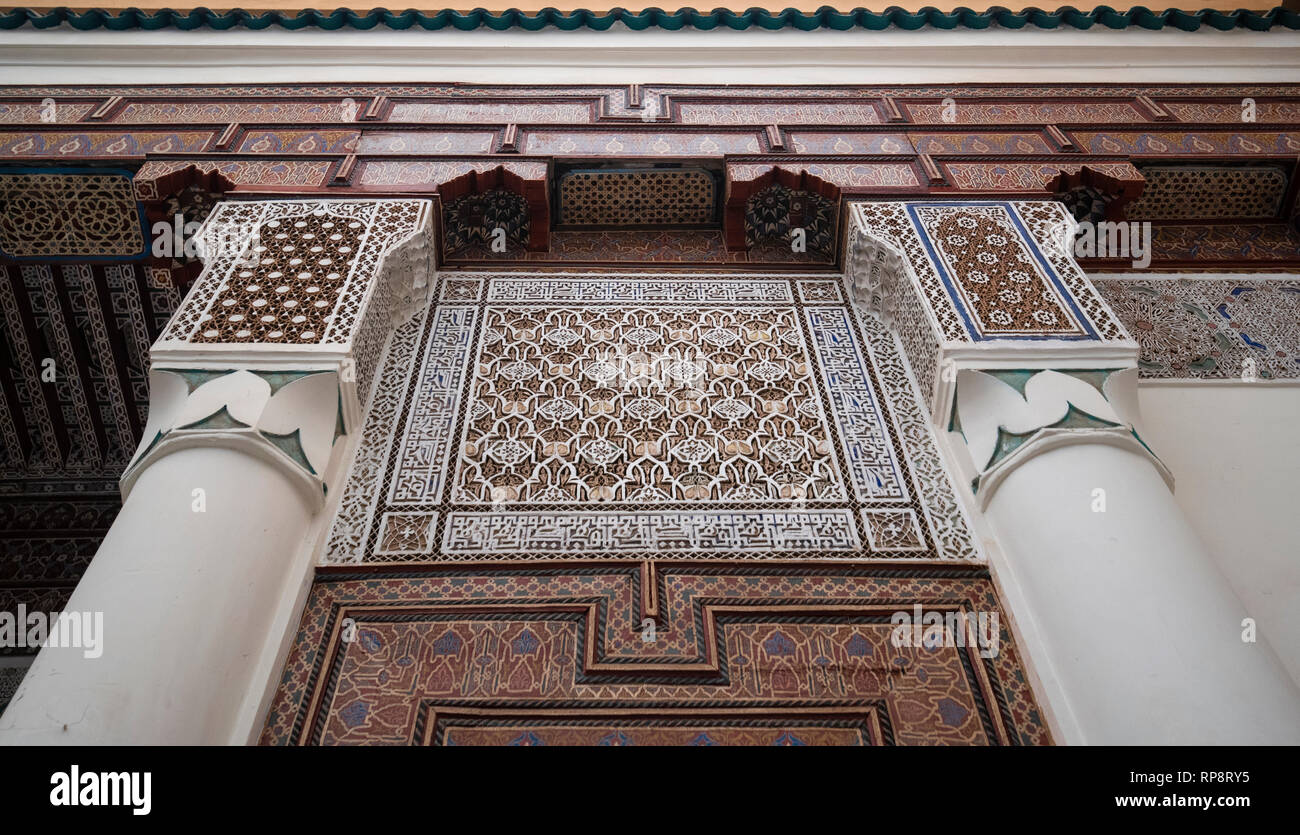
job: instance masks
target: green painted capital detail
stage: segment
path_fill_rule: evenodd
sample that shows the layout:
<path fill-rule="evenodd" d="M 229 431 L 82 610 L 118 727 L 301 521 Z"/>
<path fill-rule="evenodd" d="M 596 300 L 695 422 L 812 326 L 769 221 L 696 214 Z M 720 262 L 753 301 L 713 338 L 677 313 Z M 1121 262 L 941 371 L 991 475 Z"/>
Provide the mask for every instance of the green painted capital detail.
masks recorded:
<path fill-rule="evenodd" d="M 975 466 L 981 474 L 986 473 L 1011 456 L 1045 430 L 1118 430 L 1132 435 L 1141 443 L 1127 418 L 1120 414 L 1112 402 L 1108 382 L 1120 369 L 993 369 L 989 370 L 965 370 L 959 373 L 948 430 L 959 433 L 966 443 Z"/>
<path fill-rule="evenodd" d="M 150 371 L 151 403 L 149 419 L 140 448 L 127 471 L 128 475 L 144 463 L 154 449 L 173 440 L 196 435 L 235 437 L 268 445 L 312 479 L 323 493 L 333 445 L 345 432 L 339 376 L 335 371 L 271 371 L 240 369 L 215 370 L 173 369 L 166 368 Z"/>

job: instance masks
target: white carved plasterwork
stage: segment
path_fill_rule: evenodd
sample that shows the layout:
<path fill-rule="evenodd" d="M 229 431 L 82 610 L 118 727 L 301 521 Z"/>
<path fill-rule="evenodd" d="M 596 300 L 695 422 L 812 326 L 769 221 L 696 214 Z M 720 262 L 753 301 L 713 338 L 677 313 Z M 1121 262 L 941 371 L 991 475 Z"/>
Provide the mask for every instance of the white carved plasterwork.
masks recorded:
<path fill-rule="evenodd" d="M 700 307 L 667 310 L 642 306 L 561 308 L 487 306 L 452 497 L 457 502 L 517 501 L 538 504 L 608 502 L 822 501 L 845 497 L 793 307 Z M 887 458 L 888 453 L 878 449 L 862 457 Z"/>
<path fill-rule="evenodd" d="M 390 317 L 401 319 L 423 306 L 428 287 L 431 204 L 426 200 L 285 200 L 218 203 L 198 233 L 205 268 L 159 342 L 225 342 L 329 346 L 349 344 L 373 297 L 387 290 Z M 383 273 L 386 282 L 371 281 Z"/>
<path fill-rule="evenodd" d="M 338 438 L 359 425 L 380 360 L 394 330 L 427 306 L 432 281 L 431 204 L 428 200 L 278 200 L 219 203 L 197 233 L 204 270 L 151 352 L 151 403 L 146 433 L 121 483 L 125 494 L 151 460 L 190 444 L 228 444 L 280 463 L 317 503 L 333 482 Z"/>
<path fill-rule="evenodd" d="M 254 355 L 261 361 L 349 359 L 355 366 L 346 379 L 349 422 L 357 415 L 353 407 L 367 398 L 382 349 L 392 329 L 426 305 L 433 271 L 431 202 L 426 200 L 274 200 L 219 203 L 197 233 L 204 270 L 151 352 L 155 361 L 195 362 L 195 357 L 241 360 Z"/>
<path fill-rule="evenodd" d="M 826 276 L 710 276 L 656 273 L 582 274 L 458 274 L 447 277 L 418 334 L 408 325 L 395 334 L 323 562 L 474 562 L 567 557 L 577 559 L 642 559 L 660 552 L 693 559 L 714 555 L 760 559 L 889 559 L 899 557 L 981 561 L 890 331 L 861 319 Z"/>
<path fill-rule="evenodd" d="M 934 313 L 921 299 L 916 282 L 910 276 L 907 256 L 890 240 L 872 235 L 864 225 L 853 225 L 850 230 L 846 269 L 846 279 L 854 301 L 902 337 L 903 348 L 921 390 L 927 398 L 932 397 L 941 353 L 940 329 Z"/>
<path fill-rule="evenodd" d="M 846 279 L 857 303 L 896 331 L 936 421 L 942 421 L 949 410 L 957 369 L 999 365 L 1016 357 L 1055 356 L 1089 357 L 1094 367 L 1130 364 L 1137 347 L 1071 256 L 1069 245 L 1075 224 L 1056 201 L 865 201 L 853 204 Z"/>
<path fill-rule="evenodd" d="M 427 313 L 420 313 L 410 321 L 398 327 L 390 341 L 384 361 L 384 371 L 376 381 L 355 457 L 350 469 L 322 559 L 326 563 L 351 562 L 363 550 L 378 514 L 384 491 L 389 451 L 400 434 L 400 418 L 410 390 L 408 370 L 416 365 Z"/>
<path fill-rule="evenodd" d="M 836 509 L 803 512 L 775 511 L 693 511 L 589 512 L 580 514 L 549 512 L 453 513 L 444 532 L 442 554 L 459 557 L 505 553 L 541 552 L 556 555 L 599 555 L 615 551 L 682 554 L 701 549 L 760 560 L 770 552 L 815 551 L 830 553 L 854 553 L 862 548 L 851 511 Z"/>

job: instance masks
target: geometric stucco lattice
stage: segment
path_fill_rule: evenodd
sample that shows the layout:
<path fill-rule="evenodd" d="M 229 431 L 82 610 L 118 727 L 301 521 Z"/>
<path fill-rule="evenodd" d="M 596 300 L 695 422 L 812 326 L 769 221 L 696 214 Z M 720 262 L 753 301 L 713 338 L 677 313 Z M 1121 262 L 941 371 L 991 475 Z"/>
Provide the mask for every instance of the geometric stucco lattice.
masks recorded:
<path fill-rule="evenodd" d="M 371 281 L 387 257 L 409 242 L 422 244 L 430 216 L 429 202 L 416 200 L 320 200 L 222 203 L 212 213 L 200 233 L 209 254 L 205 270 L 163 338 L 187 342 L 241 342 L 334 345 L 349 342 L 365 299 L 371 297 Z"/>
<path fill-rule="evenodd" d="M 0 173 L 0 252 L 14 258 L 134 258 L 144 255 L 146 244 L 129 172 L 101 169 L 47 169 L 27 172 Z"/>
<path fill-rule="evenodd" d="M 1148 166 L 1141 169 L 1146 185 L 1141 197 L 1124 209 L 1127 217 L 1136 220 L 1208 220 L 1277 218 L 1289 182 L 1285 169 L 1275 166 L 1190 166 Z"/>
<path fill-rule="evenodd" d="M 711 223 L 716 215 L 717 191 L 712 174 L 701 169 L 645 170 L 573 170 L 561 177 L 559 187 L 560 224 L 612 226 L 695 225 Z"/>

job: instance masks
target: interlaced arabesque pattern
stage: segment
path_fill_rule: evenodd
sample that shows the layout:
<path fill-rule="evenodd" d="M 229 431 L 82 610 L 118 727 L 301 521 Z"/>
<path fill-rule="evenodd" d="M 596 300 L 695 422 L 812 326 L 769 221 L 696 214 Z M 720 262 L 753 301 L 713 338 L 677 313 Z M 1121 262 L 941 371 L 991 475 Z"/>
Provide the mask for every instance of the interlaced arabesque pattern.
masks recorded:
<path fill-rule="evenodd" d="M 145 241 L 130 179 L 120 174 L 76 174 L 25 173 L 0 175 L 0 252 L 15 257 L 106 257 L 139 255 L 144 249 Z"/>
<path fill-rule="evenodd" d="M 555 558 L 638 559 L 659 551 L 692 558 L 724 553 L 744 559 L 886 559 L 897 557 L 980 560 L 893 335 L 871 316 L 861 317 L 821 276 L 729 279 L 658 274 L 457 276 L 443 287 L 421 326 L 403 325 L 394 336 L 326 551 L 325 563 L 532 560 Z"/>

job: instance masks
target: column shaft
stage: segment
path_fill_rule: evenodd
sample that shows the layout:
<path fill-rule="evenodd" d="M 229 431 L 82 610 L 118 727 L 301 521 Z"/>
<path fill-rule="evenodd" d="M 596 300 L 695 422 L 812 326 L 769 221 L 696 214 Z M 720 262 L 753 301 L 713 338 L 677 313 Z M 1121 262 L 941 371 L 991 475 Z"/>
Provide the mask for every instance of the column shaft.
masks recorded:
<path fill-rule="evenodd" d="M 220 447 L 191 447 L 163 456 L 141 473 L 120 513 L 66 607 L 68 612 L 103 612 L 102 656 L 89 659 L 77 648 L 43 648 L 0 722 L 0 742 L 11 744 L 225 744 L 231 741 L 238 712 L 246 694 L 262 684 L 251 681 L 297 552 L 302 547 L 314 510 L 281 469 L 251 454 Z M 204 512 L 195 512 L 195 488 L 203 490 Z"/>
<path fill-rule="evenodd" d="M 1131 451 L 1108 445 L 1078 444 L 1042 452 L 1007 474 L 986 509 L 1046 655 L 1039 675 L 1056 677 L 1067 710 L 1083 738 L 1061 741 L 1097 744 L 1260 744 L 1300 742 L 1300 694 L 1267 643 L 1246 643 L 1241 636 L 1246 611 L 1181 513 L 1167 487 L 1149 460 Z M 1095 488 L 1105 490 L 1105 512 L 1095 512 Z"/>

